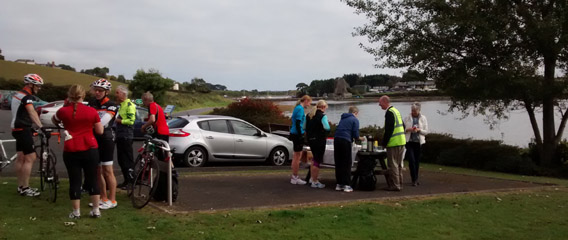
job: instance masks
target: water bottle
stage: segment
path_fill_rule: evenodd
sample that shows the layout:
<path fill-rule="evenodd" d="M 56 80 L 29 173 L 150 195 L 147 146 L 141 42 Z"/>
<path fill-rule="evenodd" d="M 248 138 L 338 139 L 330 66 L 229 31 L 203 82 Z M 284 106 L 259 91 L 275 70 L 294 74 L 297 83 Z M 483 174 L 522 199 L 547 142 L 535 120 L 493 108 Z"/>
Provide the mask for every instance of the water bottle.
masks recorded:
<path fill-rule="evenodd" d="M 367 139 L 367 147 L 366 145 L 367 151 L 372 152 L 373 150 L 373 138 L 372 136 L 368 136 Z"/>
<path fill-rule="evenodd" d="M 363 140 L 361 142 L 361 149 L 362 151 L 366 151 L 367 149 L 367 139 L 364 135 L 363 138 Z"/>

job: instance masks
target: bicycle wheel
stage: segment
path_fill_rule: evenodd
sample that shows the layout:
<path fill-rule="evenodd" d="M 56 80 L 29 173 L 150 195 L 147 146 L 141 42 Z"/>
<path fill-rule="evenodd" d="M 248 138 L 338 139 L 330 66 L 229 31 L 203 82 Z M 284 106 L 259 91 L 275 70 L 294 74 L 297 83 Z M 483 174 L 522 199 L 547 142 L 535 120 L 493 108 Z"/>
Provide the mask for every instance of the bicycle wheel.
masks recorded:
<path fill-rule="evenodd" d="M 142 161 L 142 154 L 139 154 L 135 160 L 134 163 L 134 165 L 132 173 L 131 173 L 133 177 L 132 176 L 133 180 L 138 174 L 143 165 L 144 161 Z M 127 187 L 127 196 L 130 197 L 132 193 L 132 189 L 133 182 L 131 182 Z"/>
<path fill-rule="evenodd" d="M 35 147 L 36 155 L 36 159 L 39 159 L 39 169 L 38 171 L 40 175 L 40 190 L 42 193 L 45 189 L 45 160 L 47 160 L 42 157 L 42 150 L 41 146 L 37 146 Z"/>
<path fill-rule="evenodd" d="M 58 176 L 56 170 L 56 164 L 57 160 L 52 150 L 50 150 L 50 153 L 47 158 L 45 170 L 45 180 L 47 191 L 48 201 L 51 202 L 55 203 L 57 198 L 57 192 L 59 180 L 58 181 Z"/>
<path fill-rule="evenodd" d="M 135 179 L 132 187 L 131 200 L 134 207 L 139 209 L 144 207 L 151 199 L 156 189 L 159 179 L 159 166 L 157 163 L 155 158 L 150 159 L 146 158 L 143 158 L 144 163 L 143 164 Z"/>
<path fill-rule="evenodd" d="M 8 159 L 4 158 L 1 154 L 0 157 L 0 173 L 7 165 L 8 167 Z"/>

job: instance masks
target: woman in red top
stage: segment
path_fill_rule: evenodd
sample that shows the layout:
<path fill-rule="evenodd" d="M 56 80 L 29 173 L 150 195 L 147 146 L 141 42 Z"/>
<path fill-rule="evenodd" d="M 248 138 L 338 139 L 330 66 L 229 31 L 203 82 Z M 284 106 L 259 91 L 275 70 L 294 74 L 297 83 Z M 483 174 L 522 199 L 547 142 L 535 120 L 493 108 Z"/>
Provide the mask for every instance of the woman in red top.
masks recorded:
<path fill-rule="evenodd" d="M 103 133 L 103 126 L 95 109 L 82 104 L 85 94 L 85 90 L 79 85 L 72 85 L 69 90 L 66 105 L 58 110 L 52 120 L 55 124 L 63 123 L 65 128 L 69 134 L 65 137 L 63 159 L 68 172 L 70 188 L 69 193 L 73 209 L 68 218 L 76 219 L 80 218 L 80 201 L 81 193 L 82 173 L 85 173 L 85 186 L 90 195 L 93 208 L 90 213 L 90 217 L 100 217 L 99 205 L 100 191 L 97 182 L 97 169 L 99 164 L 98 151 L 98 145 L 93 133 L 93 128 L 95 133 L 99 135 Z"/>

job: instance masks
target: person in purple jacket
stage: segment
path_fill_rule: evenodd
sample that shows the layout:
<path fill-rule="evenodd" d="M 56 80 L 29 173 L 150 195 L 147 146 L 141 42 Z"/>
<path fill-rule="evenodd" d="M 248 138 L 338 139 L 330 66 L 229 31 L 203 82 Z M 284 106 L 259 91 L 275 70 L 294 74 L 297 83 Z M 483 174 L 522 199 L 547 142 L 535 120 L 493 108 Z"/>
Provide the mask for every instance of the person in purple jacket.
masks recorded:
<path fill-rule="evenodd" d="M 336 129 L 334 140 L 334 150 L 335 168 L 336 182 L 337 182 L 335 190 L 347 192 L 352 192 L 351 181 L 352 150 L 352 144 L 354 139 L 362 139 L 359 135 L 359 123 L 357 116 L 359 111 L 357 107 L 351 106 L 349 109 L 349 113 L 344 113 L 341 115 L 341 119 Z"/>

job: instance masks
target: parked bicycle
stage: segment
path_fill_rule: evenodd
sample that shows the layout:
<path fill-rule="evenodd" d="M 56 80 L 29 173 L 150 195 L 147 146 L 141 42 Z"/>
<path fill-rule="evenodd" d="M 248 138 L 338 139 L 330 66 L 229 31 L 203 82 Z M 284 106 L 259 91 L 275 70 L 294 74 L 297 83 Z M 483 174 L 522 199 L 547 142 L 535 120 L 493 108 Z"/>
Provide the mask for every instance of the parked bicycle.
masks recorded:
<path fill-rule="evenodd" d="M 38 136 L 40 140 L 40 146 L 36 146 L 36 152 L 39 159 L 40 187 L 41 191 L 43 192 L 47 190 L 48 201 L 52 202 L 56 202 L 57 196 L 57 191 L 59 182 L 59 178 L 56 169 L 57 159 L 55 154 L 49 145 L 49 139 L 53 136 L 58 136 L 58 143 L 60 143 L 61 137 L 60 132 L 55 132 L 56 129 L 44 128 L 43 131 L 38 131 L 33 134 Z"/>
<path fill-rule="evenodd" d="M 8 139 L 6 140 L 0 140 L 0 148 L 2 151 L 2 155 L 0 155 L 0 172 L 6 167 L 10 165 L 11 163 L 15 161 L 17 157 L 17 153 L 15 153 L 12 157 L 8 157 L 4 145 L 4 143 L 9 143 L 14 142 L 15 144 L 16 140 L 14 139 Z"/>
<path fill-rule="evenodd" d="M 160 166 L 157 161 L 163 161 L 169 164 L 172 154 L 168 142 L 148 136 L 147 135 L 142 147 L 138 150 L 139 156 L 137 157 L 133 172 L 135 177 L 132 185 L 128 189 L 128 194 L 131 198 L 132 203 L 135 208 L 142 208 L 148 204 L 156 191 L 160 177 Z"/>

